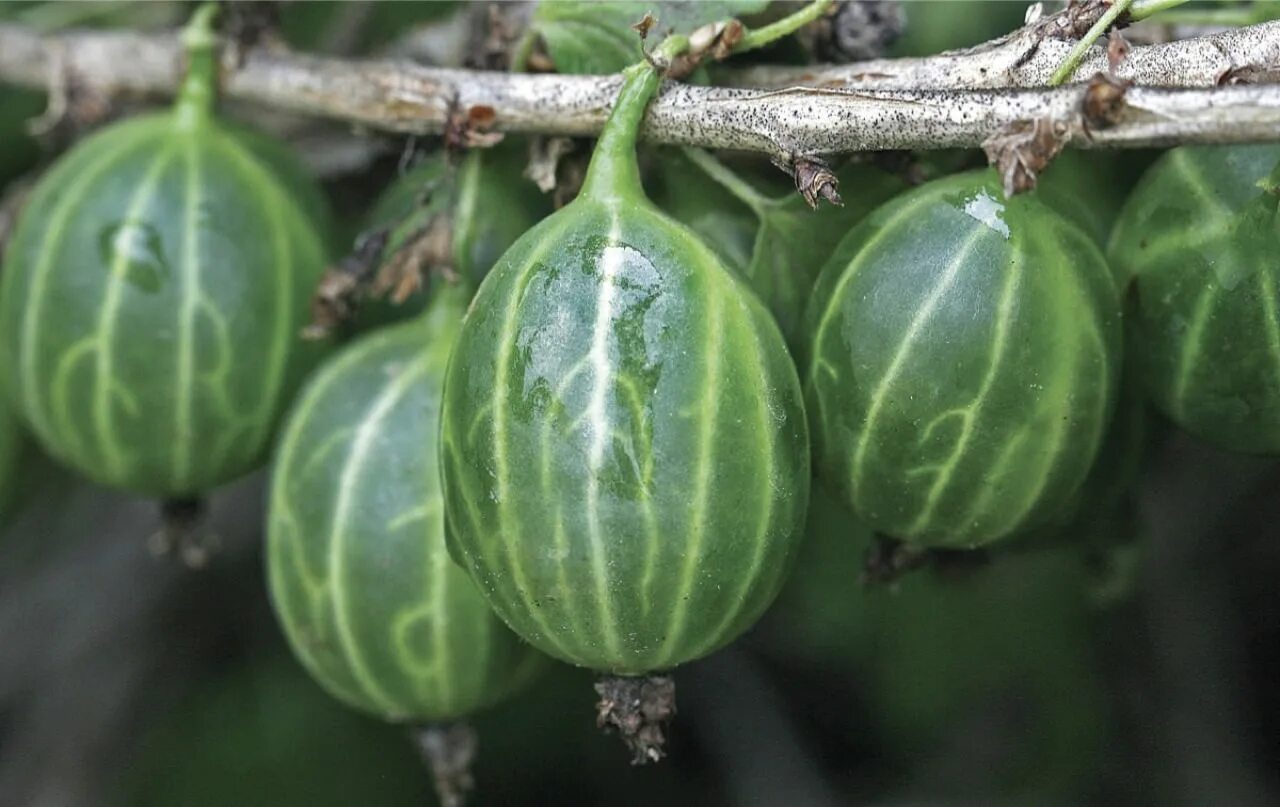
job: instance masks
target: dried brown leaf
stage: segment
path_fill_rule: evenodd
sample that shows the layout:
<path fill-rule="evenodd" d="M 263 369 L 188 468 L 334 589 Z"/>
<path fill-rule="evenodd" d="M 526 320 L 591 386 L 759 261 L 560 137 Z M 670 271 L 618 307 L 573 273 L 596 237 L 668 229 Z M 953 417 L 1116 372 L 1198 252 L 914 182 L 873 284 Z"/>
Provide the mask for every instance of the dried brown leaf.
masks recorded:
<path fill-rule="evenodd" d="M 717 21 L 702 25 L 691 33 L 688 38 L 688 52 L 696 56 L 701 56 L 710 50 L 725 29 L 725 21 Z"/>
<path fill-rule="evenodd" d="M 354 316 L 360 300 L 378 268 L 390 236 L 389 228 L 380 228 L 361 237 L 352 253 L 346 256 L 336 265 L 328 268 L 318 284 L 311 301 L 311 321 L 302 331 L 303 338 L 314 340 L 328 336 Z"/>
<path fill-rule="evenodd" d="M 424 226 L 413 232 L 383 264 L 373 281 L 369 291 L 370 297 L 377 298 L 387 296 L 394 305 L 402 304 L 408 297 L 422 289 L 429 272 L 435 271 L 447 278 L 453 278 L 455 274 L 451 265 L 452 257 L 452 219 L 445 215 L 435 215 Z"/>
<path fill-rule="evenodd" d="M 1039 175 L 1061 151 L 1067 141 L 1068 130 L 1066 125 L 1047 118 L 1014 122 L 982 143 L 989 162 L 996 167 L 1001 177 L 1004 193 L 1008 197 L 1033 189 L 1036 185 Z"/>
<path fill-rule="evenodd" d="M 689 45 L 686 51 L 675 57 L 669 65 L 664 66 L 666 77 L 677 80 L 687 77 L 708 57 L 718 61 L 729 57 L 745 35 L 745 28 L 736 18 L 731 20 L 708 23 L 695 30 L 689 37 Z"/>
<path fill-rule="evenodd" d="M 630 27 L 637 32 L 642 40 L 646 39 L 651 30 L 657 22 L 655 18 L 647 12 L 644 17 L 639 21 Z"/>
<path fill-rule="evenodd" d="M 717 60 L 723 60 L 729 57 L 745 35 L 745 29 L 741 22 L 736 19 L 732 19 L 726 24 L 710 48 L 710 55 Z"/>

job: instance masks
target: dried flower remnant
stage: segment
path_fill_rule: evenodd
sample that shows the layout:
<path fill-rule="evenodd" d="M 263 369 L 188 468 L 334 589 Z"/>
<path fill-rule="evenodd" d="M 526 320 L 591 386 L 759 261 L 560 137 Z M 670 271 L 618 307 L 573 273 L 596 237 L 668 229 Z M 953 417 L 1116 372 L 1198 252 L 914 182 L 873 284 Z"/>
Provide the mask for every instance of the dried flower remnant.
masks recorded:
<path fill-rule="evenodd" d="M 661 760 L 665 755 L 665 727 L 676 714 L 675 689 L 674 681 L 670 675 L 648 675 L 639 677 L 607 676 L 595 684 L 595 689 L 600 698 L 597 707 L 597 725 L 602 729 L 616 731 L 633 754 L 632 765 L 640 765 Z"/>

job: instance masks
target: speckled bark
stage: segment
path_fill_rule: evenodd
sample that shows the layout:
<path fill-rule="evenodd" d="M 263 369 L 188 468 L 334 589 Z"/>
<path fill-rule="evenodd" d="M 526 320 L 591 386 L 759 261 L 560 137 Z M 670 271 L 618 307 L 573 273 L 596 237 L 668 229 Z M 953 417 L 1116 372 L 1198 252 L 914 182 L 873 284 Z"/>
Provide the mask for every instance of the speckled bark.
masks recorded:
<path fill-rule="evenodd" d="M 724 72 L 723 83 L 741 87 L 770 88 L 805 86 L 843 89 L 911 89 L 925 87 L 936 89 L 980 89 L 1044 87 L 1075 43 L 1066 39 L 1040 38 L 1033 29 L 1025 28 L 997 40 L 971 48 L 919 58 L 883 59 L 844 64 L 800 67 L 760 67 Z M 1223 74 L 1247 66 L 1267 66 L 1280 69 L 1280 20 L 1191 39 L 1133 48 L 1116 70 L 1119 77 L 1143 86 L 1203 88 L 1216 86 Z M 1075 80 L 1085 80 L 1108 67 L 1105 38 L 1092 49 L 1075 73 Z"/>
<path fill-rule="evenodd" d="M 1266 84 L 1192 89 L 1136 86 L 1127 93 L 1128 107 L 1114 126 L 1084 138 L 1078 114 L 1084 90 L 1080 85 L 1054 89 L 750 89 L 667 84 L 649 109 L 641 135 L 648 141 L 763 152 L 780 159 L 863 150 L 975 147 L 1013 121 L 1048 117 L 1067 122 L 1074 146 L 1134 147 L 1180 143 L 1224 143 L 1273 139 L 1280 128 L 1280 86 Z M 497 130 L 585 136 L 599 133 L 619 87 L 619 76 L 517 75 L 424 67 L 408 63 L 324 58 L 256 49 L 246 53 L 241 67 L 226 69 L 224 94 L 288 111 L 344 120 L 387 131 L 425 133 L 442 132 L 455 102 L 462 110 L 489 107 Z M 20 26 L 0 25 L 0 80 L 41 87 L 60 73 L 81 87 L 109 94 L 170 95 L 181 72 L 181 50 L 176 36 L 102 32 L 42 36 Z M 1253 59 L 1272 60 L 1256 66 L 1267 70 L 1280 47 L 1280 22 L 1241 28 L 1232 39 L 1206 38 L 1135 50 L 1129 61 L 1142 66 L 1144 83 L 1186 85 L 1188 77 L 1217 76 L 1225 66 L 1243 67 Z M 1053 62 L 1053 42 L 1027 64 L 1038 70 Z M 1017 73 L 1007 83 L 1030 79 Z M 1223 53 L 1232 41 L 1239 49 Z"/>

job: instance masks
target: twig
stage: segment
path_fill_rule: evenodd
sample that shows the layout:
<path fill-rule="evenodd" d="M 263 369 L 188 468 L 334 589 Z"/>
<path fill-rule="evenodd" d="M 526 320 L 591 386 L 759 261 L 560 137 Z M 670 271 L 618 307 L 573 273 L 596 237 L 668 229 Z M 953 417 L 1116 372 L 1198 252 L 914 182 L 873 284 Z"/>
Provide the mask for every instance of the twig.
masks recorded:
<path fill-rule="evenodd" d="M 647 141 L 762 152 L 782 162 L 799 156 L 873 150 L 974 147 L 1015 121 L 1048 118 L 1065 124 L 1069 141 L 1082 146 L 1140 147 L 1178 143 L 1224 143 L 1274 140 L 1280 133 L 1280 86 L 1259 85 L 1198 89 L 1131 88 L 1126 97 L 1127 107 L 1114 125 L 1085 139 L 1079 117 L 1085 87 L 1010 91 L 785 89 L 775 91 L 667 84 L 650 108 L 641 134 Z M 492 112 L 493 130 L 580 136 L 597 134 L 618 90 L 618 76 L 521 75 L 424 67 L 402 62 L 348 60 L 250 50 L 242 65 L 225 76 L 223 95 L 298 113 L 339 119 L 379 129 L 409 133 L 441 133 L 457 109 Z M 0 25 L 0 79 L 35 87 L 45 86 L 51 56 L 62 48 L 79 83 L 105 94 L 171 95 L 181 68 L 181 50 L 175 36 L 100 31 L 46 37 L 19 26 Z M 1280 23 L 1246 28 L 1270 50 L 1280 52 Z M 1202 46 L 1193 41 L 1165 54 L 1201 52 Z"/>
<path fill-rule="evenodd" d="M 1073 46 L 1069 40 L 1045 37 L 1032 26 L 977 47 L 920 58 L 883 59 L 836 65 L 797 67 L 757 67 L 721 72 L 719 82 L 741 87 L 778 88 L 797 86 L 860 89 L 988 89 L 1045 87 Z M 1141 86 L 1213 88 L 1224 73 L 1246 65 L 1280 68 L 1280 20 L 1224 31 L 1193 39 L 1134 47 L 1115 75 Z M 1087 76 L 1108 69 L 1105 47 L 1094 47 L 1078 68 L 1078 75 Z"/>

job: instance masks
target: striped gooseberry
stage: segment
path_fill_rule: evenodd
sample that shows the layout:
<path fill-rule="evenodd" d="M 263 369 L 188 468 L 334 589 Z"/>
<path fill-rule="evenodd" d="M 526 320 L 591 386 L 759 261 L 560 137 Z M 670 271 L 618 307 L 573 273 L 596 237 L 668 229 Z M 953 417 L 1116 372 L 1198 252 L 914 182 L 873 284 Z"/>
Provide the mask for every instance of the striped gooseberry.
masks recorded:
<path fill-rule="evenodd" d="M 882 206 L 846 237 L 822 272 L 808 314 L 810 341 L 806 387 L 819 471 L 859 516 L 882 534 L 924 547 L 969 548 L 989 543 L 1048 520 L 1071 502 L 1095 459 L 1114 406 L 1120 359 L 1120 315 L 1117 291 L 1095 240 L 1072 222 L 1029 195 L 1004 200 L 993 170 L 958 175 L 928 183 Z"/>
<path fill-rule="evenodd" d="M 23 419 L 49 454 L 95 481 L 142 494 L 171 498 L 192 497 L 255 468 L 265 457 L 279 413 L 321 346 L 298 341 L 310 294 L 323 269 L 325 257 L 314 205 L 296 200 L 282 174 L 258 137 L 251 141 L 213 116 L 215 64 L 207 8 L 189 30 L 191 69 L 172 110 L 114 124 L 72 149 L 42 178 L 22 212 L 6 252 L 0 298 L 0 347 L 9 390 Z"/>
<path fill-rule="evenodd" d="M 495 616 L 468 575 L 451 560 L 445 544 L 437 451 L 439 414 L 446 364 L 462 320 L 469 293 L 461 284 L 440 289 L 422 318 L 380 329 L 347 346 L 312 375 L 288 416 L 272 475 L 266 554 L 270 594 L 280 624 L 300 662 L 325 689 L 344 703 L 387 721 L 422 724 L 461 720 L 512 695 L 544 666 L 545 658 L 519 639 Z"/>
<path fill-rule="evenodd" d="M 526 233 L 504 254 L 478 291 L 449 366 L 442 423 L 446 526 L 452 549 L 502 618 L 535 647 L 568 662 L 626 678 L 670 669 L 722 647 L 752 625 L 774 598 L 786 575 L 803 525 L 809 482 L 807 427 L 796 371 L 772 316 L 696 234 L 659 211 L 642 192 L 635 150 L 639 121 L 660 80 L 656 68 L 646 61 L 627 69 L 617 102 L 596 147 L 580 196 Z M 642 737 L 636 758 L 653 758 L 660 752 Z"/>
<path fill-rule="evenodd" d="M 1120 275 L 1129 283 L 1132 349 L 1149 394 L 1157 406 L 1179 426 L 1221 447 L 1241 452 L 1273 454 L 1280 452 L 1280 268 L 1275 256 L 1280 249 L 1280 175 L 1272 173 L 1280 162 L 1280 145 L 1178 147 L 1166 153 L 1150 168 L 1128 200 L 1112 236 L 1108 254 Z"/>

